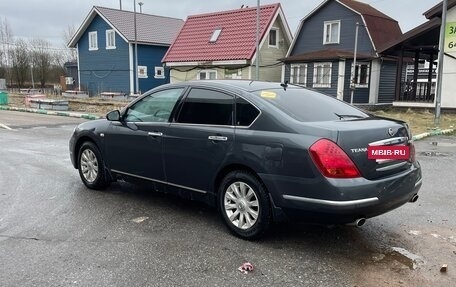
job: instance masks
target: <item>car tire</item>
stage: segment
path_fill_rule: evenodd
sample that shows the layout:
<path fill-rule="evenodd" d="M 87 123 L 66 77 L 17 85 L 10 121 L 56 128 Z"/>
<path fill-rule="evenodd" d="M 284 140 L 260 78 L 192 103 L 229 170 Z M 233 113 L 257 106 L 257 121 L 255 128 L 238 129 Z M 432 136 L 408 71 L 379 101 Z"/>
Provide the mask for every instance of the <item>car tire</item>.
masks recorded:
<path fill-rule="evenodd" d="M 86 142 L 82 144 L 78 154 L 78 168 L 81 179 L 86 186 L 91 189 L 100 190 L 106 188 L 110 182 L 106 178 L 104 162 L 102 158 L 101 154 L 99 150 L 95 144 L 91 142 Z"/>
<path fill-rule="evenodd" d="M 219 185 L 218 196 L 219 209 L 224 222 L 233 234 L 244 239 L 253 239 L 257 238 L 267 230 L 271 222 L 271 213 L 269 197 L 265 187 L 256 176 L 249 172 L 243 171 L 232 171 L 225 176 Z"/>

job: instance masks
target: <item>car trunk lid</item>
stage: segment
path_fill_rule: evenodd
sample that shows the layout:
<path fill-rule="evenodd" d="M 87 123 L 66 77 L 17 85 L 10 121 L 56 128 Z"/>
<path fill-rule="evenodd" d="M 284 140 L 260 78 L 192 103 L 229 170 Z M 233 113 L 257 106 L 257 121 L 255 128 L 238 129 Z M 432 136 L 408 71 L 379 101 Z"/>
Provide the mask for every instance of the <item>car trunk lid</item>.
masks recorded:
<path fill-rule="evenodd" d="M 338 131 L 337 143 L 345 152 L 358 168 L 362 176 L 368 179 L 375 179 L 395 174 L 409 168 L 412 163 L 408 160 L 382 160 L 368 159 L 368 150 L 369 146 L 410 146 L 410 140 L 411 136 L 406 124 L 400 121 L 396 121 L 382 118 L 369 117 L 361 119 L 354 119 L 335 121 L 319 122 L 317 125 L 323 128 L 334 129 Z"/>

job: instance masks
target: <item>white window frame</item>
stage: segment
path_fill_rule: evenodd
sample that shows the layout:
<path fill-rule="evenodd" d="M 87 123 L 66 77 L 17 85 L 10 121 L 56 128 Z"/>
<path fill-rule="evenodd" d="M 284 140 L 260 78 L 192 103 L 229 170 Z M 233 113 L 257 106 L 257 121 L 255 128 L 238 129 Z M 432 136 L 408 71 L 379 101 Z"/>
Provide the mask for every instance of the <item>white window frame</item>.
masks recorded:
<path fill-rule="evenodd" d="M 138 75 L 137 73 L 138 78 L 145 78 L 147 79 L 148 77 L 147 66 L 139 66 L 138 64 L 137 69 L 137 71 Z"/>
<path fill-rule="evenodd" d="M 165 72 L 164 67 L 160 66 L 155 66 L 155 71 L 154 78 L 157 79 L 164 79 L 165 77 Z"/>
<path fill-rule="evenodd" d="M 301 64 L 291 64 L 290 69 L 290 82 L 291 84 L 295 84 L 305 86 L 307 85 L 307 64 Z M 301 77 L 302 73 L 304 74 L 303 77 L 304 82 L 299 82 L 299 80 Z M 295 70 L 296 70 L 296 76 L 295 74 Z M 295 77 L 296 79 L 298 81 L 295 81 Z M 298 68 L 297 69 L 293 69 L 296 68 Z"/>
<path fill-rule="evenodd" d="M 217 70 L 213 69 L 208 69 L 204 70 L 200 70 L 197 75 L 197 80 L 201 80 L 201 74 L 204 73 L 207 75 L 208 74 L 213 72 L 214 74 L 215 72 L 215 79 L 217 79 Z M 211 78 L 207 78 L 207 76 L 206 76 L 205 80 L 209 80 Z"/>
<path fill-rule="evenodd" d="M 222 29 L 220 28 L 216 28 L 213 33 L 209 41 L 209 42 L 213 43 L 217 41 L 221 33 Z"/>
<path fill-rule="evenodd" d="M 268 35 L 268 47 L 277 48 L 278 48 L 279 40 L 279 28 L 275 27 L 272 27 L 269 32 Z M 271 44 L 270 41 L 270 35 L 272 31 L 275 31 L 276 35 L 275 42 L 275 44 Z"/>
<path fill-rule="evenodd" d="M 110 30 L 106 30 L 106 49 L 116 49 L 115 33 L 114 29 L 108 29 Z M 110 43 L 110 38 L 112 38 L 112 43 Z"/>
<path fill-rule="evenodd" d="M 332 63 L 330 62 L 321 62 L 319 63 L 314 63 L 313 80 L 313 87 L 316 88 L 331 88 L 332 68 Z M 329 65 L 329 81 L 328 83 L 324 83 L 323 81 L 318 81 L 317 76 L 318 78 L 317 72 L 317 68 L 320 67 L 324 68 L 324 67 L 328 65 Z M 320 80 L 324 79 L 324 76 L 323 75 L 319 77 L 321 79 Z"/>
<path fill-rule="evenodd" d="M 353 67 L 353 63 L 352 65 L 353 71 L 353 75 L 354 79 L 353 79 L 355 87 L 363 88 L 367 88 L 369 86 L 370 74 L 370 64 L 367 62 L 357 62 L 356 65 L 358 68 L 358 74 L 356 78 L 355 79 L 356 73 L 355 67 L 354 69 Z M 360 81 L 361 77 L 360 68 L 362 66 L 367 66 L 366 81 L 366 83 L 364 84 L 358 84 Z"/>
<path fill-rule="evenodd" d="M 336 20 L 332 21 L 326 21 L 324 22 L 323 37 L 323 43 L 324 45 L 331 44 L 338 44 L 340 43 L 340 39 L 341 21 L 339 20 Z M 336 41 L 335 38 L 334 40 L 331 34 L 332 29 L 331 28 L 333 24 L 337 24 L 338 26 L 338 33 Z M 330 38 L 329 36 L 329 41 L 326 40 L 326 36 L 329 31 Z"/>
<path fill-rule="evenodd" d="M 98 42 L 97 31 L 93 31 L 88 33 L 89 45 L 89 51 L 99 50 L 98 49 Z"/>

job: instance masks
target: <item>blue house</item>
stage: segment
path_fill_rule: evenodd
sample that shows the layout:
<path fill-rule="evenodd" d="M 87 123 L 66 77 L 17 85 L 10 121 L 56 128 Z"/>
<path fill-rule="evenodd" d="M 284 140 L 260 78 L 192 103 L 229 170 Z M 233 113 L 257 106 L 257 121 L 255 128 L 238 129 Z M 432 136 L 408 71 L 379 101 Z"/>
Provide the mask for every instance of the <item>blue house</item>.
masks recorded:
<path fill-rule="evenodd" d="M 79 89 L 88 91 L 91 96 L 100 94 L 104 92 L 126 94 L 133 94 L 146 91 L 152 88 L 169 82 L 169 71 L 165 70 L 161 63 L 162 58 L 185 22 L 180 19 L 136 13 L 136 30 L 135 26 L 135 13 L 128 11 L 94 6 L 68 44 L 68 48 L 77 48 L 78 56 Z M 137 66 L 137 76 L 135 72 L 135 66 Z M 137 57 L 134 55 L 137 49 Z"/>
<path fill-rule="evenodd" d="M 325 0 L 308 15 L 302 19 L 286 57 L 282 59 L 283 64 L 282 80 L 312 88 L 347 102 L 360 103 L 372 104 L 383 103 L 393 103 L 395 95 L 395 82 L 397 71 L 397 61 L 392 58 L 381 57 L 378 53 L 384 46 L 398 38 L 402 35 L 398 22 L 367 4 L 353 0 Z M 357 50 L 355 58 L 355 39 Z M 353 65 L 356 60 L 356 66 Z"/>

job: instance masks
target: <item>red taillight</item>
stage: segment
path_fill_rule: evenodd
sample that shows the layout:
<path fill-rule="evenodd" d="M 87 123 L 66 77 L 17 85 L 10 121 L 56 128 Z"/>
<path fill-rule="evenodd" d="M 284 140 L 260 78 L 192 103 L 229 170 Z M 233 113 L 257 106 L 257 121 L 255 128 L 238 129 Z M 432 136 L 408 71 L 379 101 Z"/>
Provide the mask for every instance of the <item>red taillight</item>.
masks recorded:
<path fill-rule="evenodd" d="M 361 176 L 357 168 L 351 159 L 347 155 L 338 145 L 331 141 L 327 139 L 320 139 L 311 146 L 309 150 L 312 158 L 319 169 L 324 176 L 331 178 L 355 178 Z"/>

